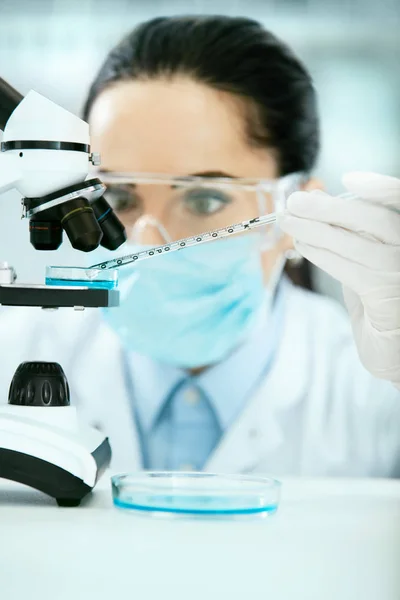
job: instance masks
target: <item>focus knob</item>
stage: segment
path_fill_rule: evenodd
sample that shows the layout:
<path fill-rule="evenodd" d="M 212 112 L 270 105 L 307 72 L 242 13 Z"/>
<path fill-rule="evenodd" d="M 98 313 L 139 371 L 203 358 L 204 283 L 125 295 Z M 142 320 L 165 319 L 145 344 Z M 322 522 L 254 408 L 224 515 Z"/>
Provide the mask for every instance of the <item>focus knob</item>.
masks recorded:
<path fill-rule="evenodd" d="M 54 406 L 58 407 L 63 406 L 69 406 L 70 402 L 70 396 L 68 383 L 62 367 L 58 363 L 48 362 L 25 362 L 20 364 L 15 373 L 11 383 L 9 392 L 8 403 L 12 405 L 49 407 Z"/>

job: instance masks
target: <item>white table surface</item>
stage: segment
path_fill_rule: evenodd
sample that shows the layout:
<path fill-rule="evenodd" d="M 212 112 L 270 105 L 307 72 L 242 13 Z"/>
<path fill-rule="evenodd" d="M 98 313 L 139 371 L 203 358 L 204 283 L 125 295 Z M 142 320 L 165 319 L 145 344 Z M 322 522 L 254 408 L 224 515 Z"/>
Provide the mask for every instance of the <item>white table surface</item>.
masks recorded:
<path fill-rule="evenodd" d="M 383 480 L 284 480 L 281 508 L 275 516 L 259 521 L 220 521 L 155 519 L 116 509 L 112 506 L 108 474 L 105 475 L 91 497 L 78 508 L 59 508 L 46 495 L 0 479 L 0 600 L 58 600 L 103 599 L 164 600 L 236 599 L 311 600 L 400 600 L 400 482 Z"/>

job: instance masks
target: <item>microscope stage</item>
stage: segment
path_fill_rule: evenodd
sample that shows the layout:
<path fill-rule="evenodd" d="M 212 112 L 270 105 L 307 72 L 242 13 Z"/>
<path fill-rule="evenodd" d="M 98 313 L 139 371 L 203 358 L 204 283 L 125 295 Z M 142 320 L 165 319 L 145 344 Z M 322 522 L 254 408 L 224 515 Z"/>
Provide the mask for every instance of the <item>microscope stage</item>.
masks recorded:
<path fill-rule="evenodd" d="M 44 308 L 58 308 L 67 307 L 80 308 L 117 307 L 119 304 L 119 291 L 115 289 L 76 287 L 71 287 L 40 285 L 29 285 L 5 284 L 0 286 L 0 305 L 7 306 L 41 307 Z"/>

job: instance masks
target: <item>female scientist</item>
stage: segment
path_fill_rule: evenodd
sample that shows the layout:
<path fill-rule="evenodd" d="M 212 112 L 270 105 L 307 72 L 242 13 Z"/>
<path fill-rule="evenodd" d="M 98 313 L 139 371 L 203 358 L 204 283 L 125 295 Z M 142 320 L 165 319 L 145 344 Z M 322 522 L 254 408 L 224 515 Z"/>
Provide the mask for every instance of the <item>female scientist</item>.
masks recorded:
<path fill-rule="evenodd" d="M 289 194 L 288 215 L 275 227 L 197 246 L 120 269 L 121 307 L 82 315 L 70 312 L 43 316 L 27 343 L 21 344 L 27 329 L 19 309 L 0 320 L 3 378 L 10 380 L 19 361 L 30 359 L 56 360 L 62 364 L 70 383 L 72 398 L 83 418 L 102 429 L 111 439 L 114 469 L 189 469 L 225 472 L 269 472 L 277 475 L 400 476 L 400 214 L 400 182 L 392 178 L 369 174 L 348 174 L 344 179 L 345 189 L 359 197 L 334 198 L 316 189 L 319 184 L 311 178 L 319 150 L 319 128 L 315 94 L 309 74 L 289 48 L 253 20 L 226 17 L 158 18 L 140 25 L 110 53 L 91 87 L 84 114 L 91 126 L 92 148 L 102 154 L 102 176 L 108 187 L 108 197 L 128 230 L 128 243 L 116 253 L 125 254 L 250 219 L 273 210 Z M 339 304 L 292 284 L 281 272 L 294 238 L 296 251 L 341 281 L 350 319 Z M 115 256 L 104 253 L 101 260 Z"/>

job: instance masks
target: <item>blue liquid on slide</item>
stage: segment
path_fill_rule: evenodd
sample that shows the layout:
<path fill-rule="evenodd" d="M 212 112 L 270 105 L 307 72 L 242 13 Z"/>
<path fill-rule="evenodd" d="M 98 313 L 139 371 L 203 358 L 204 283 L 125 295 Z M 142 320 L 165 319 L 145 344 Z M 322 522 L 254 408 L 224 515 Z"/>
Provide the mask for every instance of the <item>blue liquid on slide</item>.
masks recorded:
<path fill-rule="evenodd" d="M 117 288 L 117 282 L 113 281 L 95 280 L 97 281 L 77 280 L 65 279 L 45 278 L 45 284 L 49 286 L 75 287 L 85 287 L 94 289 L 98 288 L 105 289 L 113 289 Z"/>

